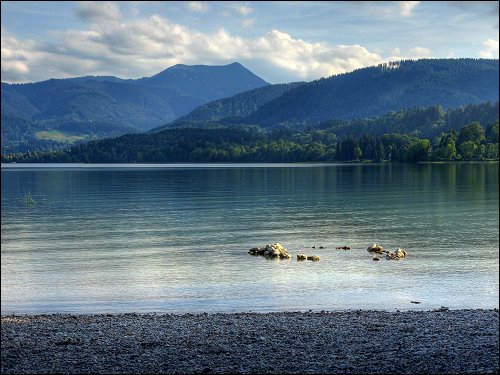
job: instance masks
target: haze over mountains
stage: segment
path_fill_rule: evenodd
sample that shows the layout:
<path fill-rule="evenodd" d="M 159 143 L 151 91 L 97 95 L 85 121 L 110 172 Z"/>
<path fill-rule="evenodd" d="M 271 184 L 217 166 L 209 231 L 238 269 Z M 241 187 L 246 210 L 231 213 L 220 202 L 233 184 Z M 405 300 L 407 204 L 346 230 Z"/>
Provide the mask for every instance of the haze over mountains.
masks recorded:
<path fill-rule="evenodd" d="M 20 85 L 9 85 L 2 83 L 2 151 L 24 151 L 18 145 L 24 141 L 36 149 L 37 135 L 41 130 L 106 137 L 153 129 L 149 132 L 160 132 L 173 127 L 200 127 L 205 128 L 225 126 L 256 125 L 265 128 L 288 126 L 299 130 L 329 121 L 371 118 L 406 109 L 439 106 L 446 110 L 474 104 L 499 101 L 499 61 L 491 59 L 424 59 L 415 61 L 403 61 L 371 67 L 307 83 L 302 82 L 277 85 L 270 85 L 237 63 L 219 67 L 177 65 L 151 77 L 137 80 L 124 80 L 114 77 L 84 77 Z"/>

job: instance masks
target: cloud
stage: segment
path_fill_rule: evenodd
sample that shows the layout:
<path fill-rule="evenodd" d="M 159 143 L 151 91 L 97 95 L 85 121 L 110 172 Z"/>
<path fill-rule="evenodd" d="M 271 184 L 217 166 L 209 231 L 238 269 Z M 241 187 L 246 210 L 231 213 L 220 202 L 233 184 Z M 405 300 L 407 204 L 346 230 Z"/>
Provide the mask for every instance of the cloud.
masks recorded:
<path fill-rule="evenodd" d="M 394 18 L 407 17 L 411 16 L 413 11 L 416 7 L 420 5 L 421 1 L 355 1 L 353 2 L 349 2 L 349 4 L 353 5 L 355 4 L 362 7 L 365 7 L 370 10 L 370 15 L 376 18 Z"/>
<path fill-rule="evenodd" d="M 247 3 L 243 4 L 237 3 L 238 4 L 233 4 L 229 5 L 229 8 L 233 10 L 236 13 L 243 16 L 246 16 L 252 13 L 253 13 L 254 9 Z"/>
<path fill-rule="evenodd" d="M 399 1 L 399 10 L 401 15 L 406 17 L 410 16 L 414 8 L 418 6 L 420 3 L 420 1 Z"/>
<path fill-rule="evenodd" d="M 295 39 L 288 34 L 277 30 L 273 30 L 257 40 L 252 45 L 252 55 L 280 68 L 288 70 L 303 79 L 309 80 L 341 73 L 363 67 L 380 63 L 382 60 L 380 56 L 370 52 L 365 48 L 359 45 L 347 45 L 329 46 L 325 44 L 317 43 L 309 43 L 299 39 Z"/>
<path fill-rule="evenodd" d="M 395 48 L 391 49 L 390 54 L 386 59 L 388 61 L 393 61 L 411 59 L 433 58 L 434 55 L 431 49 L 423 47 L 418 46 L 407 49 L 403 52 L 400 48 Z"/>
<path fill-rule="evenodd" d="M 499 58 L 499 41 L 497 40 L 491 39 L 487 39 L 480 44 L 482 44 L 484 49 L 483 49 L 479 52 L 479 56 L 485 58 Z"/>
<path fill-rule="evenodd" d="M 391 54 L 394 56 L 396 56 L 401 55 L 401 51 L 400 48 L 396 48 L 398 47 L 394 48 L 391 50 Z"/>
<path fill-rule="evenodd" d="M 430 49 L 423 47 L 417 47 L 419 46 L 411 48 L 407 51 L 409 52 L 408 55 L 413 57 L 416 58 L 423 58 L 430 57 L 432 56 L 432 52 Z"/>
<path fill-rule="evenodd" d="M 187 6 L 190 11 L 195 12 L 201 13 L 205 12 L 209 10 L 209 5 L 205 2 L 195 1 L 191 1 L 187 3 Z"/>
<path fill-rule="evenodd" d="M 6 81 L 13 82 L 22 81 L 24 77 L 30 73 L 30 69 L 28 63 L 28 58 L 26 57 L 25 50 L 31 48 L 32 42 L 30 41 L 22 42 L 7 33 L 2 26 L 1 37 L 1 69 L 2 81 Z"/>
<path fill-rule="evenodd" d="M 289 82 L 300 79 L 308 81 L 376 64 L 389 60 L 359 44 L 347 45 L 333 45 L 323 42 L 311 42 L 300 39 L 277 29 L 253 38 L 243 38 L 232 34 L 223 28 L 207 34 L 183 26 L 156 15 L 146 18 L 135 19 L 128 22 L 108 22 L 94 23 L 86 30 L 71 30 L 58 34 L 56 42 L 44 43 L 31 40 L 19 40 L 2 30 L 2 80 L 9 82 L 26 82 L 85 75 L 113 75 L 125 78 L 136 78 L 155 74 L 166 68 L 179 63 L 221 65 L 239 61 L 269 82 Z M 423 47 L 412 47 L 403 52 L 399 49 L 393 49 L 391 60 L 408 58 L 431 57 L 432 51 Z M 498 41 L 495 48 L 498 54 Z"/>
<path fill-rule="evenodd" d="M 121 17 L 121 13 L 119 8 L 116 2 L 112 2 L 108 1 L 104 2 L 84 1 L 79 1 L 77 4 L 77 16 L 84 21 L 90 22 L 111 21 L 118 21 Z"/>

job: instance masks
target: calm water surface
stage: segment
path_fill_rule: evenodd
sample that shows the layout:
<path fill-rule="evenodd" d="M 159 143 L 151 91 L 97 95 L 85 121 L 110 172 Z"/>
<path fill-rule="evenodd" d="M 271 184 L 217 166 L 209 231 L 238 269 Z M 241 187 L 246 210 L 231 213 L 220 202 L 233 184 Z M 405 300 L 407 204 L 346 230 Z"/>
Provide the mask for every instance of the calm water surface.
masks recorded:
<path fill-rule="evenodd" d="M 382 310 L 452 308 L 499 308 L 499 230 L 498 163 L 445 163 L 413 165 L 320 165 L 308 164 L 282 165 L 2 165 L 1 256 L 1 314 L 26 313 L 213 312 L 378 309 Z M 274 260 L 248 255 L 248 249 L 281 242 L 294 257 L 290 260 Z M 390 251 L 402 246 L 409 254 L 405 260 L 374 262 L 366 249 L 372 243 L 380 244 Z M 296 262 L 297 253 L 321 256 L 320 262 Z M 25 197 L 29 190 L 37 204 L 27 205 Z M 351 251 L 334 249 L 343 245 L 351 245 Z"/>

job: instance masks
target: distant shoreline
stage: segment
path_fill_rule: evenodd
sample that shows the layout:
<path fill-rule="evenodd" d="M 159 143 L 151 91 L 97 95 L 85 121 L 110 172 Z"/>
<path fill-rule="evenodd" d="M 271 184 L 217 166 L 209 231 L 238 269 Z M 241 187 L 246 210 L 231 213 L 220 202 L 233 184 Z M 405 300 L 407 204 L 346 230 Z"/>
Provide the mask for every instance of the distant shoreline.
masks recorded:
<path fill-rule="evenodd" d="M 366 310 L 307 312 L 183 314 L 109 314 L 87 315 L 56 314 L 48 315 L 10 315 L 1 317 L 1 374 L 18 373 L 213 373 L 485 373 L 499 373 L 499 309 L 469 309 L 460 310 L 427 311 L 415 310 L 394 312 Z"/>
<path fill-rule="evenodd" d="M 282 162 L 189 162 L 105 162 L 101 163 L 65 162 L 1 162 L 1 166 L 9 168 L 21 167 L 43 167 L 50 166 L 55 168 L 59 166 L 72 167 L 100 167 L 104 166 L 115 167 L 125 166 L 138 168 L 143 167 L 155 167 L 170 166 L 174 167 L 181 166 L 190 166 L 199 167 L 204 166 L 208 167 L 227 166 L 247 166 L 251 167 L 266 166 L 324 166 L 347 165 L 414 165 L 437 164 L 482 164 L 499 163 L 499 159 L 492 159 L 490 160 L 445 160 L 423 161 L 415 163 L 408 163 L 396 161 L 383 161 L 379 162 L 365 161 L 326 161 Z"/>

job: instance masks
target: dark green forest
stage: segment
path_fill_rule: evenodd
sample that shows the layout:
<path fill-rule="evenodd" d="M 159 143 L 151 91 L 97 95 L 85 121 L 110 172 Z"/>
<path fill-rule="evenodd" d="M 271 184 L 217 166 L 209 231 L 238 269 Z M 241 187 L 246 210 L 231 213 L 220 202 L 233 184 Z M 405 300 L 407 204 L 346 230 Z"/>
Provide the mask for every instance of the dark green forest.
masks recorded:
<path fill-rule="evenodd" d="M 447 160 L 498 160 L 498 101 L 494 104 L 488 102 L 480 105 L 471 105 L 452 110 L 444 111 L 442 107 L 416 108 L 389 113 L 385 116 L 362 120 L 326 122 L 300 130 L 288 125 L 278 125 L 267 129 L 256 125 L 226 126 L 217 123 L 211 128 L 193 128 L 187 127 L 166 129 L 156 133 L 134 134 L 76 145 L 69 149 L 46 152 L 33 152 L 2 155 L 2 162 L 82 162 L 86 163 L 197 162 L 304 162 L 361 161 L 380 162 L 385 161 L 408 162 Z"/>
<path fill-rule="evenodd" d="M 477 59 L 422 59 L 420 60 L 405 60 L 357 70 L 351 72 L 317 80 L 298 87 L 285 93 L 278 98 L 265 104 L 244 119 L 248 122 L 265 127 L 280 123 L 290 123 L 297 127 L 327 121 L 331 119 L 351 120 L 383 115 L 388 112 L 415 107 L 423 108 L 439 104 L 444 108 L 448 109 L 470 104 L 477 104 L 489 101 L 498 101 L 499 89 L 499 60 Z"/>

